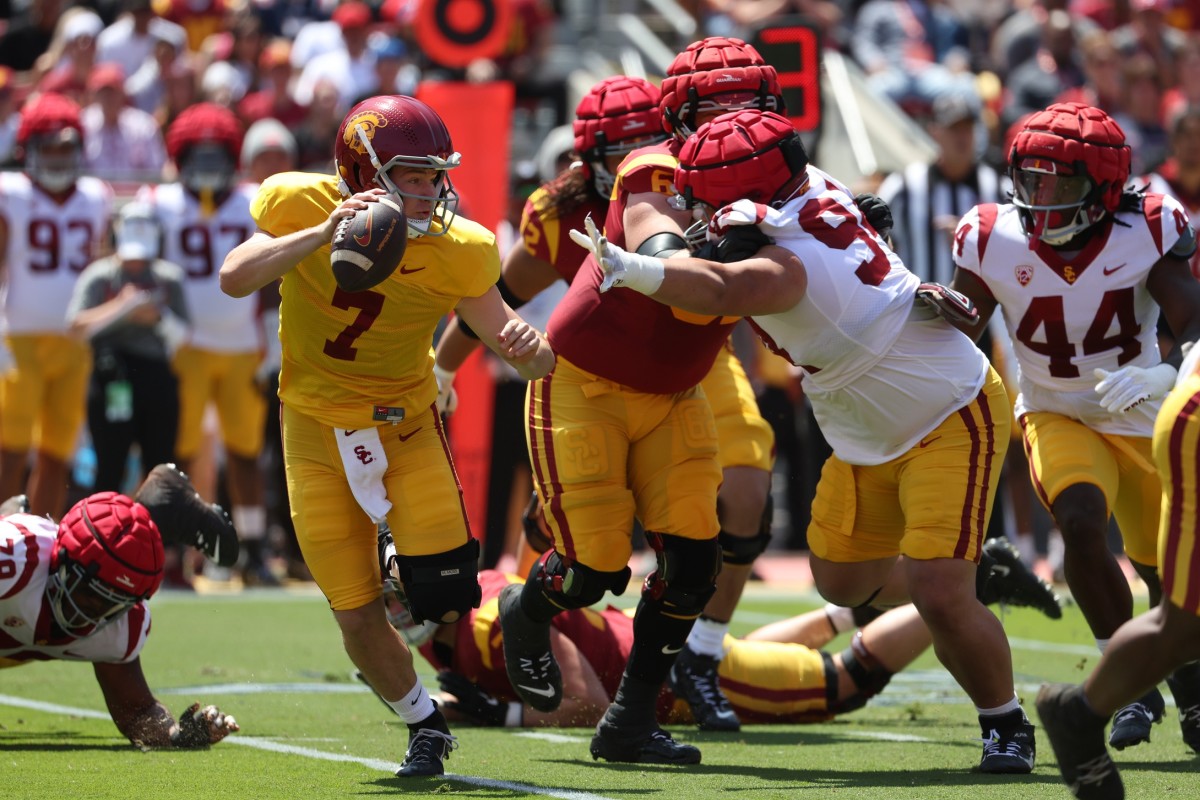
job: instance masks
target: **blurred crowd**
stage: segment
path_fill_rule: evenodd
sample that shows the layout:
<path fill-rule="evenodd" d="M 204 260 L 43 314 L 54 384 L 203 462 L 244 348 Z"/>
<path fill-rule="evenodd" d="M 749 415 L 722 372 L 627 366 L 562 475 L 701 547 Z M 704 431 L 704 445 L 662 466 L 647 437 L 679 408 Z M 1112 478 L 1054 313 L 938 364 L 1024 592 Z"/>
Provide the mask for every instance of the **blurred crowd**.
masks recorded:
<path fill-rule="evenodd" d="M 62 336 L 87 336 L 94 349 L 87 429 L 59 458 L 34 459 L 30 434 L 0 442 L 0 488 L 10 492 L 60 479 L 72 499 L 110 480 L 112 454 L 100 459 L 94 443 L 105 423 L 126 422 L 136 406 L 125 378 L 98 385 L 96 375 L 114 374 L 95 338 L 113 330 L 80 312 L 120 299 L 118 321 L 139 320 L 164 346 L 133 345 L 134 357 L 166 360 L 214 314 L 200 287 L 254 223 L 235 201 L 254 192 L 235 188 L 290 169 L 330 172 L 338 123 L 355 102 L 376 94 L 413 94 L 422 80 L 512 81 L 518 108 L 537 112 L 559 127 L 570 122 L 569 72 L 553 57 L 556 49 L 604 44 L 585 23 L 597 11 L 637 10 L 637 3 L 581 3 L 568 0 L 510 0 L 512 27 L 500 54 L 458 66 L 439 63 L 417 34 L 421 0 L 93 0 L 0 0 L 0 168 L 41 182 L 20 134 L 34 104 L 47 97 L 64 98 L 77 109 L 78 159 L 71 181 L 94 180 L 96 234 L 76 242 L 64 232 L 44 269 L 62 268 Z M 937 147 L 936 159 L 888 175 L 840 176 L 880 193 L 894 208 L 896 247 L 910 268 L 924 279 L 948 282 L 950 239 L 960 216 L 978 202 L 1004 198 L 1007 142 L 1029 114 L 1059 100 L 1078 100 L 1104 108 L 1121 124 L 1132 146 L 1136 179 L 1175 195 L 1200 218 L 1200 0 L 686 0 L 679 5 L 696 19 L 695 35 L 752 36 L 760 26 L 799 14 L 821 30 L 823 44 L 854 59 L 872 92 L 921 124 Z M 134 468 L 117 478 L 126 488 L 158 460 L 183 460 L 203 493 L 232 507 L 240 531 L 256 543 L 240 575 L 248 584 L 306 577 L 290 528 L 274 412 L 254 405 L 249 422 L 233 420 L 214 388 L 207 416 L 184 401 L 177 415 L 181 444 L 147 458 L 136 431 L 118 451 L 134 453 Z M 793 371 L 745 337 L 744 359 L 778 442 L 776 546 L 804 550 L 808 503 L 826 453 Z M 15 311 L 14 273 L 36 267 L 28 253 L 50 244 L 31 221 L 25 249 L 13 249 L 31 202 L 0 181 L 6 313 L 0 320 L 12 337 L 29 314 Z M 492 491 L 486 539 L 510 545 L 487 547 L 489 568 L 510 551 L 529 481 L 526 471 L 493 469 L 493 480 L 521 483 Z M 142 279 L 100 281 L 92 271 L 88 301 L 74 279 L 100 257 L 122 261 L 176 263 L 183 277 L 161 267 L 155 304 L 118 284 Z M 1021 477 L 995 523 L 1024 538 L 1029 556 L 1052 560 L 1052 542 Z M 246 301 L 258 326 L 249 345 L 256 394 L 269 407 L 277 346 L 271 297 Z M 554 175 L 571 143 L 538 161 L 513 159 L 511 226 L 529 190 Z M 198 225 L 220 210 L 223 225 L 201 239 L 170 219 L 195 212 Z M 201 107 L 200 120 L 233 120 L 238 141 L 202 133 L 189 115 Z M 520 467 L 525 444 L 497 441 L 496 456 Z M 152 187 L 178 185 L 193 205 L 174 206 Z M 48 491 L 42 513 L 62 514 L 67 498 Z M 167 580 L 186 587 L 193 567 L 182 562 Z M 203 161 L 201 145 L 215 141 L 225 160 Z M 231 441 L 254 444 L 256 452 L 225 453 Z M 138 226 L 143 217 L 157 220 L 157 239 Z M 989 344 L 998 367 L 1004 365 L 1004 342 Z M 536 153 L 539 142 L 516 142 L 513 151 Z M 116 213 L 136 196 L 146 207 Z M 36 357 L 10 346 L 15 362 Z M 520 427 L 515 423 L 493 425 L 500 434 Z"/>

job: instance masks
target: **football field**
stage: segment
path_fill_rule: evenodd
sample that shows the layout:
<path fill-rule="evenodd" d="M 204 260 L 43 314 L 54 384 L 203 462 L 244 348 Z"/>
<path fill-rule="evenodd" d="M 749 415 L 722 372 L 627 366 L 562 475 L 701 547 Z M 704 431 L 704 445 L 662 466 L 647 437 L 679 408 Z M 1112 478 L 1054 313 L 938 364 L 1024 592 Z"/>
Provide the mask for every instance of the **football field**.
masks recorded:
<path fill-rule="evenodd" d="M 703 764 L 691 767 L 617 765 L 593 761 L 588 753 L 589 729 L 522 730 L 455 727 L 460 746 L 446 765 L 451 774 L 435 779 L 399 779 L 392 776 L 405 750 L 407 728 L 356 681 L 326 604 L 316 591 L 281 589 L 222 595 L 161 594 L 153 600 L 153 630 L 141 660 L 155 694 L 177 713 L 193 700 L 216 704 L 236 717 L 243 730 L 207 751 L 139 752 L 120 736 L 109 719 L 89 664 L 46 661 L 0 671 L 0 763 L 6 800 L 34 798 L 196 798 L 247 799 L 364 797 L 409 793 L 495 798 L 535 796 L 584 799 L 725 798 L 957 798 L 1014 800 L 1069 797 L 1039 730 L 1038 764 L 1032 776 L 1000 777 L 972 772 L 982 750 L 974 711 L 930 651 L 863 709 L 829 723 L 799 726 L 748 726 L 736 735 L 701 733 L 691 728 L 672 728 L 678 738 L 702 747 Z M 1080 680 L 1095 663 L 1095 647 L 1078 610 L 1071 606 L 1057 623 L 1024 608 L 1000 612 L 1012 642 L 1018 691 L 1036 725 L 1032 702 L 1042 680 Z M 1154 729 L 1152 742 L 1116 755 L 1130 798 L 1194 798 L 1200 796 L 1200 763 L 1183 744 L 1171 704 L 1165 722 Z M 818 598 L 752 585 L 738 612 L 735 633 L 816 606 Z M 845 647 L 844 635 L 830 649 Z"/>

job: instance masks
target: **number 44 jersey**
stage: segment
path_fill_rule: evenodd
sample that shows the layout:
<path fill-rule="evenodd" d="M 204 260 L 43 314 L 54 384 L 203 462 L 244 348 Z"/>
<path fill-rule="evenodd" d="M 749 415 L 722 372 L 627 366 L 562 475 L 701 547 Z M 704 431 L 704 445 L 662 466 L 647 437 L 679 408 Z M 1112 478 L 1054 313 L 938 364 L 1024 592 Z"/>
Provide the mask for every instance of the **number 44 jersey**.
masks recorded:
<path fill-rule="evenodd" d="M 1018 416 L 1031 411 L 1048 411 L 1071 417 L 1101 433 L 1150 437 L 1161 401 L 1144 403 L 1124 414 L 1111 414 L 1099 405 L 1094 369 L 1113 371 L 1126 366 L 1151 367 L 1161 362 L 1155 331 L 1160 309 L 1146 287 L 1150 269 L 1172 248 L 1189 225 L 1186 213 L 1173 197 L 1148 192 L 1138 210 L 1117 212 L 1114 222 L 1094 234 L 1084 248 L 1069 255 L 1039 242 L 1031 251 L 1017 208 L 1010 204 L 982 204 L 964 216 L 956 231 L 953 254 L 957 267 L 976 275 L 1003 309 L 1004 318 L 1020 368 L 1019 395 L 1015 411 Z"/>

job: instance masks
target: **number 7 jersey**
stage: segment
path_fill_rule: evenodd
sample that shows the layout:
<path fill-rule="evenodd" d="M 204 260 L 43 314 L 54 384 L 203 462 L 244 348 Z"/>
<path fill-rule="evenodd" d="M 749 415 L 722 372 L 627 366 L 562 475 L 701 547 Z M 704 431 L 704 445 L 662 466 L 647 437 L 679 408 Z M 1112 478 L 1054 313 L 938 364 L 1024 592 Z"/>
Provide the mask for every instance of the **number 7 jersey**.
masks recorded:
<path fill-rule="evenodd" d="M 1144 403 L 1125 414 L 1110 414 L 1099 405 L 1094 369 L 1113 371 L 1126 366 L 1151 367 L 1161 362 L 1156 335 L 1159 307 L 1147 288 L 1148 273 L 1190 225 L 1184 209 L 1173 197 L 1151 193 L 1145 195 L 1140 210 L 1117 212 L 1115 221 L 1096 233 L 1082 250 L 1069 257 L 1041 242 L 1031 251 L 1017 208 L 1010 204 L 981 204 L 964 216 L 957 229 L 952 253 L 957 267 L 976 276 L 1001 307 L 1020 370 L 1016 416 L 1032 411 L 1049 411 L 1069 416 L 1102 433 L 1150 437 L 1160 402 Z"/>

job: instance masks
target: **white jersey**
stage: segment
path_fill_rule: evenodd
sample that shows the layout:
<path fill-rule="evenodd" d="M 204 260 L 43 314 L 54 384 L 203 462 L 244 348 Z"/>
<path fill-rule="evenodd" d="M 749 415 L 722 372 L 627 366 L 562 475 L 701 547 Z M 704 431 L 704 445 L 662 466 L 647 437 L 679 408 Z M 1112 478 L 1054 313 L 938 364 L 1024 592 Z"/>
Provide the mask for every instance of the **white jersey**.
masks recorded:
<path fill-rule="evenodd" d="M 1195 196 L 1187 197 L 1185 192 L 1177 191 L 1167 178 L 1157 172 L 1130 182 L 1136 189 L 1146 185 L 1149 192 L 1168 195 L 1180 202 L 1186 211 L 1194 230 L 1200 238 L 1200 204 Z M 1200 247 L 1190 260 L 1190 265 L 1193 275 L 1200 280 Z"/>
<path fill-rule="evenodd" d="M 232 298 L 219 288 L 219 270 L 228 253 L 251 236 L 257 227 L 250 213 L 250 204 L 257 191 L 257 184 L 238 184 L 225 201 L 210 214 L 204 215 L 200 201 L 178 182 L 154 187 L 144 187 L 137 198 L 150 203 L 155 207 L 163 229 L 162 258 L 183 267 L 186 279 L 185 290 L 191 329 L 189 344 L 199 349 L 221 352 L 251 352 L 261 348 L 261 335 L 257 321 L 258 307 L 257 297 Z"/>
<path fill-rule="evenodd" d="M 8 249 L 3 255 L 7 269 L 6 310 L 8 332 L 14 334 L 65 333 L 67 308 L 77 276 L 96 258 L 97 245 L 107 233 L 112 209 L 112 192 L 107 183 L 92 177 L 80 177 L 73 192 L 60 204 L 21 172 L 0 172 L 0 214 L 7 227 Z"/>
<path fill-rule="evenodd" d="M 1017 209 L 1010 204 L 983 204 L 964 217 L 957 231 L 954 255 L 958 267 L 975 275 L 1001 306 L 1018 363 L 1020 392 L 1015 410 L 1018 416 L 1031 411 L 1055 412 L 1077 420 L 1098 432 L 1120 435 L 1151 436 L 1160 401 L 1146 402 L 1124 414 L 1108 412 L 1101 406 L 1094 369 L 1113 371 L 1125 366 L 1151 367 L 1161 362 L 1156 333 L 1159 307 L 1146 288 L 1149 271 L 1189 227 L 1189 220 L 1179 203 L 1168 195 L 1146 194 L 1140 211 L 1120 212 L 1105 234 L 1096 237 L 1080 252 L 1069 259 L 1044 244 L 1031 251 Z"/>
<path fill-rule="evenodd" d="M 53 615 L 45 596 L 50 573 L 50 559 L 57 535 L 57 524 L 47 518 L 26 514 L 13 514 L 0 519 L 0 668 L 37 660 L 67 660 L 114 663 L 127 663 L 137 658 L 147 638 L 151 623 L 149 610 L 144 602 L 137 603 L 126 613 L 91 635 L 50 640 Z"/>
<path fill-rule="evenodd" d="M 771 348 L 804 370 L 804 387 L 821 430 L 840 459 L 853 465 L 883 464 L 908 450 L 952 413 L 978 396 L 988 369 L 986 359 L 969 339 L 932 313 L 913 312 L 918 280 L 863 220 L 847 189 L 828 175 L 810 165 L 808 190 L 776 210 L 741 201 L 719 213 L 730 223 L 742 208 L 745 221 L 754 222 L 779 245 L 798 255 L 807 273 L 807 291 L 800 303 L 785 312 L 750 319 Z"/>

